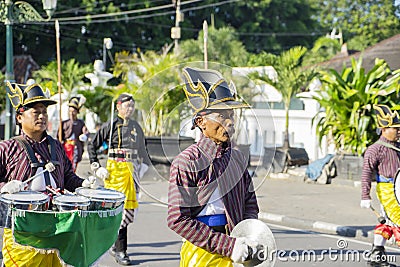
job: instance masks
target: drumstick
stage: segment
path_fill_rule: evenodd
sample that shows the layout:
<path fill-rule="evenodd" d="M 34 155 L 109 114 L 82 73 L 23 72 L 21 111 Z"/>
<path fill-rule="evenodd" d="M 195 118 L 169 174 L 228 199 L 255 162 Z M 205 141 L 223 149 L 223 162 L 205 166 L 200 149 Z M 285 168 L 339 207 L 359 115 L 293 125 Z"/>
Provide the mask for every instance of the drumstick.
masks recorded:
<path fill-rule="evenodd" d="M 51 172 L 55 170 L 55 167 L 53 163 L 50 162 L 45 165 L 45 169 L 36 174 L 25 181 L 24 182 L 24 186 L 25 186 L 31 181 L 34 179 L 35 179 L 45 172 L 47 172 L 45 171 Z"/>
<path fill-rule="evenodd" d="M 54 194 L 58 196 L 62 194 L 60 193 L 55 190 L 50 186 L 46 186 L 46 189 L 53 193 Z"/>
<path fill-rule="evenodd" d="M 64 194 L 71 195 L 77 195 L 75 193 L 68 191 L 70 190 L 64 189 L 63 192 L 64 190 Z"/>
<path fill-rule="evenodd" d="M 386 221 L 386 219 L 382 216 L 374 209 L 372 205 L 371 204 L 370 208 L 374 213 L 377 217 L 378 218 L 378 222 L 382 224 L 384 224 Z"/>

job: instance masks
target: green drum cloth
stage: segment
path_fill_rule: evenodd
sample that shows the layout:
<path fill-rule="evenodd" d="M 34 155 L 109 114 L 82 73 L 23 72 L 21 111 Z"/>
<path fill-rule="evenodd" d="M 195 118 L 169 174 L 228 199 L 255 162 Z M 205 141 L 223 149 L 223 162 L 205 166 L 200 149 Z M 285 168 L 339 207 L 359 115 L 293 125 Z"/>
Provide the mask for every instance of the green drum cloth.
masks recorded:
<path fill-rule="evenodd" d="M 123 205 L 113 210 L 93 211 L 79 211 L 81 210 L 63 212 L 35 211 L 13 210 L 13 234 L 15 242 L 22 245 L 27 245 L 40 250 L 58 250 L 62 261 L 68 264 L 78 267 L 86 267 L 92 264 L 112 246 L 117 237 L 122 218 Z"/>

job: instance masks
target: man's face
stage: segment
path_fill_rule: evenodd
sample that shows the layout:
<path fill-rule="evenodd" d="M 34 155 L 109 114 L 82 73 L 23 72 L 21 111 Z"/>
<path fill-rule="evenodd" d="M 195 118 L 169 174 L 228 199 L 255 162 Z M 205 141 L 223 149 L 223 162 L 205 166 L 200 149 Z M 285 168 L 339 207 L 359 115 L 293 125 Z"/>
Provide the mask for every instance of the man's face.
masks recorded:
<path fill-rule="evenodd" d="M 400 137 L 400 127 L 390 127 L 388 128 L 382 128 L 382 136 L 386 138 L 387 140 L 392 141 L 397 141 Z"/>
<path fill-rule="evenodd" d="M 117 104 L 117 108 L 119 116 L 125 119 L 129 118 L 133 113 L 135 109 L 135 102 L 131 100 L 129 101 L 127 101 L 120 104 Z"/>
<path fill-rule="evenodd" d="M 69 118 L 73 120 L 76 120 L 77 118 L 78 110 L 72 107 L 69 107 Z"/>
<path fill-rule="evenodd" d="M 44 104 L 40 103 L 37 103 L 32 107 L 22 113 L 17 115 L 17 119 L 21 126 L 23 131 L 27 134 L 29 135 L 40 134 L 44 132 L 47 128 L 48 120 L 47 108 Z"/>
<path fill-rule="evenodd" d="M 197 125 L 202 129 L 203 134 L 211 139 L 218 144 L 223 143 L 229 141 L 232 137 L 235 131 L 234 126 L 234 120 L 235 122 L 234 115 L 235 115 L 233 110 L 223 110 L 219 111 L 216 111 L 210 114 L 198 117 L 196 120 Z"/>

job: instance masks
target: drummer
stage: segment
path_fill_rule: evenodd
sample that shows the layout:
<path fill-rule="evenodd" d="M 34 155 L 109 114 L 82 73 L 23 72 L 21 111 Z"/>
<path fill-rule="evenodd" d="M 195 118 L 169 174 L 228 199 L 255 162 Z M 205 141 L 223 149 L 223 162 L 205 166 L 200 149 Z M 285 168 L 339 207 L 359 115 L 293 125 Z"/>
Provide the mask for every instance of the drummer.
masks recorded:
<path fill-rule="evenodd" d="M 135 101 L 132 95 L 127 93 L 123 93 L 118 96 L 116 106 L 118 113 L 116 117 L 104 124 L 94 137 L 88 144 L 89 158 L 93 169 L 100 165 L 97 155 L 97 150 L 105 144 L 108 146 L 108 159 L 106 164 L 106 168 L 101 167 L 96 170 L 96 175 L 105 179 L 104 183 L 104 187 L 116 190 L 125 194 L 125 200 L 123 217 L 117 240 L 114 245 L 110 250 L 110 254 L 115 257 L 116 262 L 121 265 L 131 265 L 131 260 L 127 253 L 127 239 L 128 225 L 134 221 L 135 216 L 138 206 L 138 200 L 139 180 L 151 163 L 146 150 L 144 133 L 138 122 L 132 118 L 135 108 Z"/>
<path fill-rule="evenodd" d="M 380 134 L 379 140 L 367 148 L 364 157 L 362 175 L 362 192 L 360 204 L 361 208 L 371 208 L 371 198 L 370 194 L 371 188 L 371 181 L 376 178 L 377 185 L 376 188 L 378 198 L 382 206 L 382 214 L 386 219 L 386 223 L 380 223 L 375 227 L 373 244 L 371 254 L 368 262 L 373 266 L 390 266 L 386 259 L 387 259 L 384 246 L 387 240 L 394 236 L 397 244 L 400 245 L 400 228 L 391 220 L 396 218 L 400 222 L 400 214 L 397 210 L 393 213 L 393 209 L 399 210 L 399 206 L 394 194 L 393 188 L 394 178 L 400 166 L 399 150 L 400 144 L 398 141 L 400 137 L 400 118 L 396 110 L 393 112 L 387 105 L 373 105 L 377 116 L 377 122 Z M 394 214 L 392 218 L 387 217 L 388 214 Z"/>
<path fill-rule="evenodd" d="M 16 115 L 16 124 L 19 126 L 21 134 L 9 140 L 0 142 L 0 189 L 1 193 L 15 193 L 26 189 L 37 191 L 46 192 L 46 186 L 50 186 L 62 190 L 66 189 L 73 192 L 77 188 L 82 186 L 87 187 L 97 182 L 93 178 L 85 180 L 77 176 L 74 172 L 71 164 L 60 142 L 54 139 L 47 134 L 46 130 L 48 123 L 47 106 L 56 104 L 56 101 L 50 99 L 48 90 L 44 91 L 39 84 L 25 85 L 7 82 L 7 86 L 11 92 L 8 95 L 12 105 L 15 109 Z M 5 266 L 63 266 L 55 253 L 51 252 L 44 254 L 27 245 L 23 247 L 14 243 L 12 235 L 11 229 L 5 227 L 3 237 L 3 244 L 2 253 Z M 25 185 L 24 181 L 45 169 L 49 170 L 40 175 Z M 46 167 L 49 163 L 53 168 Z"/>
<path fill-rule="evenodd" d="M 229 236 L 230 231 L 241 221 L 247 219 L 257 219 L 259 210 L 251 178 L 247 169 L 247 160 L 241 152 L 233 148 L 232 139 L 234 132 L 234 109 L 251 107 L 237 100 L 234 85 L 229 86 L 220 73 L 215 71 L 190 68 L 184 68 L 183 73 L 185 80 L 184 90 L 188 101 L 193 110 L 193 124 L 192 129 L 198 128 L 201 132 L 199 141 L 189 147 L 178 155 L 172 163 L 170 173 L 168 217 L 167 218 L 168 226 L 185 240 L 181 250 L 180 267 L 189 266 L 195 267 L 206 266 L 233 266 L 232 262 L 239 263 L 244 262 L 249 253 L 249 247 L 253 248 L 257 245 L 245 238 L 234 238 Z"/>

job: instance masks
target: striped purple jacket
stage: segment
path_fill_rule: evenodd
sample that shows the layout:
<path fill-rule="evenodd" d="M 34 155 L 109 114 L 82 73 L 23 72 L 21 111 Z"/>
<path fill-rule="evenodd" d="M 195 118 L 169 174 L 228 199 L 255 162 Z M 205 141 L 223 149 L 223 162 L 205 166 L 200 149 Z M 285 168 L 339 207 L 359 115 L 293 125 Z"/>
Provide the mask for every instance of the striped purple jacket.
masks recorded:
<path fill-rule="evenodd" d="M 371 199 L 370 194 L 371 186 L 371 182 L 374 176 L 378 174 L 387 178 L 394 178 L 397 171 L 400 167 L 400 161 L 399 157 L 398 152 L 393 149 L 377 143 L 375 143 L 368 147 L 365 153 L 363 162 L 362 179 L 362 199 Z M 399 142 L 388 141 L 385 137 L 381 136 L 379 140 L 390 144 L 394 146 L 399 147 Z"/>
<path fill-rule="evenodd" d="M 36 168 L 31 168 L 29 159 L 23 147 L 14 139 L 10 139 L 5 141 L 0 142 L 0 188 L 4 186 L 5 183 L 12 180 L 19 180 L 23 181 L 28 179 L 32 174 L 36 172 Z M 59 141 L 55 140 L 56 152 L 57 159 L 60 163 L 52 173 L 52 175 L 58 187 L 61 189 L 65 188 L 70 191 L 75 191 L 75 188 L 82 186 L 83 179 L 77 176 L 73 171 L 71 162 L 67 157 L 63 148 Z M 49 150 L 49 144 L 46 133 L 41 142 L 36 142 L 23 133 L 22 135 L 31 145 L 36 156 L 42 162 L 48 162 L 51 158 Z"/>
<path fill-rule="evenodd" d="M 192 145 L 178 155 L 172 163 L 170 171 L 169 192 L 168 196 L 169 200 L 167 223 L 169 227 L 178 234 L 193 244 L 210 252 L 230 257 L 236 239 L 225 234 L 214 231 L 209 227 L 195 218 L 207 203 L 214 190 L 218 187 L 222 197 L 228 222 L 228 227 L 230 231 L 242 220 L 251 218 L 257 219 L 259 210 L 251 178 L 247 170 L 247 161 L 242 153 L 228 145 L 222 146 L 215 143 L 210 139 L 202 135 L 198 143 Z"/>

